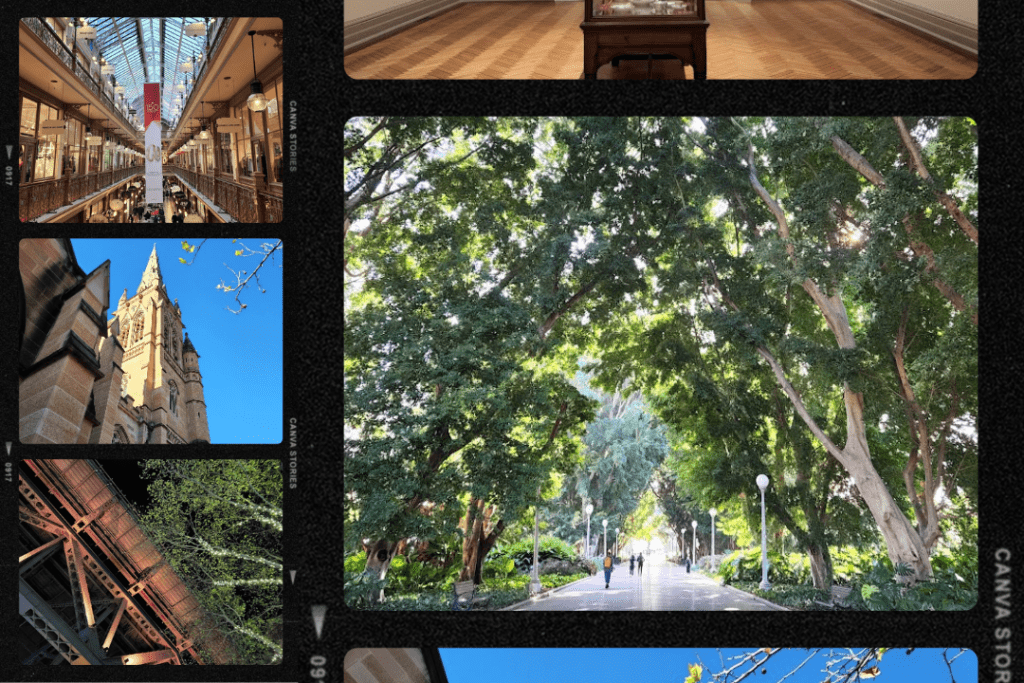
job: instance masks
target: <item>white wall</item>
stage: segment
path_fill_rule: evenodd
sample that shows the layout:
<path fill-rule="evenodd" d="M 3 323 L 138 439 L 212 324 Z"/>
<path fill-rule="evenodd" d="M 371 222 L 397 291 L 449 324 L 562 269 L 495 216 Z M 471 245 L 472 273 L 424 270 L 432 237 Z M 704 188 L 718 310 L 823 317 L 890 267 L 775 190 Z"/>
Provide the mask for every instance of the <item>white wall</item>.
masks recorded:
<path fill-rule="evenodd" d="M 974 27 L 978 27 L 978 0 L 900 0 L 905 3 L 936 14 L 954 19 L 970 25 Z"/>
<path fill-rule="evenodd" d="M 417 0 L 344 0 L 344 23 L 348 23 L 372 15 L 377 14 L 409 4 Z"/>
<path fill-rule="evenodd" d="M 933 13 L 948 17 L 965 23 L 977 27 L 978 0 L 899 0 L 905 3 Z M 344 0 L 344 19 L 346 23 L 415 2 L 415 0 Z M 496 1 L 494 0 L 460 0 L 468 2 Z M 511 2 L 520 0 L 497 0 Z"/>

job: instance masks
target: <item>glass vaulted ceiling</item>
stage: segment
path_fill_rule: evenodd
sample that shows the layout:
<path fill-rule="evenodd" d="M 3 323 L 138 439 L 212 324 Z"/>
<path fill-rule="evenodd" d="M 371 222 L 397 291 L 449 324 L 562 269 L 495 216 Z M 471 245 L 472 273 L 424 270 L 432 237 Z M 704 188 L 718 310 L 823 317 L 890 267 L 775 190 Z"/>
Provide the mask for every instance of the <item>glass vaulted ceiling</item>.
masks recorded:
<path fill-rule="evenodd" d="M 202 22 L 208 26 L 218 18 L 204 17 L 162 18 L 158 17 L 131 18 L 127 17 L 86 17 L 87 24 L 96 29 L 97 35 L 94 46 L 94 53 L 98 59 L 101 54 L 115 69 L 116 84 L 125 88 L 125 98 L 129 106 L 136 109 L 141 123 L 143 109 L 143 84 L 158 81 L 161 85 L 161 117 L 165 126 L 174 126 L 180 112 L 175 106 L 184 102 L 186 92 L 176 90 L 174 86 L 186 84 L 186 76 L 193 79 L 195 70 L 190 74 L 180 71 L 182 62 L 205 59 L 207 36 L 187 36 L 184 28 L 191 23 Z"/>

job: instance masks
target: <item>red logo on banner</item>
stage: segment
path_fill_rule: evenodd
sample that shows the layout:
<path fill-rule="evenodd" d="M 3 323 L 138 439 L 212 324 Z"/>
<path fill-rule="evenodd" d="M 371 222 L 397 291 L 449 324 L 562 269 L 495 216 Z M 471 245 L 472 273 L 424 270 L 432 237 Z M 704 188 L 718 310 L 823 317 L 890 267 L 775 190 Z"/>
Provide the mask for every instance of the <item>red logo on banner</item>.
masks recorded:
<path fill-rule="evenodd" d="M 160 95 L 159 93 L 160 83 L 144 83 L 145 111 L 144 128 L 148 128 L 151 121 L 160 121 Z"/>

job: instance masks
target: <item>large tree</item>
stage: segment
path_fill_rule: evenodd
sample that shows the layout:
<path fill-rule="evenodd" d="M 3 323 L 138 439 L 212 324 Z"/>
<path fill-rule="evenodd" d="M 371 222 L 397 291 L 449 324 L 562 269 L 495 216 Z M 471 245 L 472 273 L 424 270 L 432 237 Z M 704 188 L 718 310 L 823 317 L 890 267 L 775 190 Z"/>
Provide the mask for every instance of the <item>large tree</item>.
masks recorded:
<path fill-rule="evenodd" d="M 927 578 L 935 518 L 956 472 L 970 471 L 975 404 L 976 204 L 974 137 L 959 120 L 819 119 L 586 119 L 561 120 L 360 120 L 347 135 L 346 192 L 352 220 L 361 220 L 359 297 L 346 318 L 346 428 L 346 497 L 347 513 L 368 538 L 434 532 L 434 521 L 465 516 L 464 529 L 498 530 L 492 507 L 500 494 L 515 505 L 537 502 L 548 473 L 573 449 L 569 432 L 585 421 L 583 403 L 564 379 L 585 349 L 600 359 L 605 388 L 611 392 L 629 380 L 647 395 L 706 392 L 740 397 L 744 376 L 758 381 L 756 393 L 738 404 L 753 409 L 746 441 L 772 433 L 771 458 L 807 459 L 805 470 L 846 487 L 870 511 L 893 561 L 905 563 Z M 660 316 L 682 319 L 656 341 L 648 335 Z M 413 523 L 425 503 L 439 501 L 429 520 Z M 508 474 L 501 494 L 490 492 L 496 471 Z M 385 177 L 396 169 L 404 176 L 399 186 Z M 467 562 L 487 544 L 469 544 Z M 903 412 L 907 428 L 897 431 L 894 418 Z M 928 364 L 950 370 L 944 375 L 926 372 Z M 511 468 L 487 469 L 508 459 Z"/>
<path fill-rule="evenodd" d="M 590 336 L 587 321 L 628 303 L 628 294 L 645 285 L 634 258 L 656 243 L 651 235 L 637 235 L 621 216 L 651 211 L 641 196 L 597 193 L 580 198 L 574 188 L 587 161 L 573 157 L 579 150 L 591 155 L 592 147 L 572 144 L 577 135 L 595 138 L 620 167 L 633 154 L 614 121 L 596 119 L 585 127 L 567 121 L 489 123 L 503 139 L 502 145 L 481 146 L 478 133 L 461 128 L 429 152 L 417 145 L 390 152 L 389 139 L 371 133 L 387 121 L 363 120 L 352 144 L 365 163 L 346 170 L 346 190 L 354 198 L 374 183 L 383 159 L 407 160 L 422 155 L 426 181 L 409 178 L 397 193 L 382 189 L 361 209 L 385 229 L 364 231 L 358 246 L 364 277 L 346 316 L 346 529 L 357 538 L 371 539 L 369 568 L 383 576 L 400 540 L 408 536 L 428 537 L 454 527 L 460 516 L 468 538 L 463 561 L 470 575 L 503 528 L 494 505 L 504 506 L 502 519 L 517 519 L 524 504 L 539 502 L 549 471 L 568 466 L 579 444 L 572 434 L 586 423 L 591 405 L 566 379 L 576 360 L 573 350 Z M 438 130 L 448 124 L 416 121 L 419 130 Z"/>
<path fill-rule="evenodd" d="M 955 419 L 970 421 L 975 365 L 976 235 L 973 231 L 973 139 L 955 126 L 923 121 L 908 142 L 899 120 L 710 119 L 689 130 L 679 144 L 691 150 L 700 172 L 684 172 L 676 190 L 693 199 L 673 227 L 687 234 L 691 245 L 686 257 L 666 255 L 657 265 L 655 302 L 687 306 L 697 324 L 692 331 L 703 344 L 733 351 L 728 363 L 742 372 L 765 366 L 818 447 L 841 466 L 876 521 L 892 561 L 910 565 L 919 579 L 931 576 L 929 552 L 936 538 L 928 509 L 950 478 L 942 463 L 949 451 L 925 458 L 924 441 L 941 442 Z M 930 387 L 946 396 L 944 416 L 923 427 L 912 396 L 891 371 L 894 355 L 899 363 L 901 325 L 882 326 L 887 310 L 899 302 L 918 312 L 925 301 L 944 319 L 948 335 L 967 341 L 958 349 L 946 344 L 927 346 L 930 358 L 956 375 Z M 871 444 L 884 431 L 900 390 L 917 436 L 912 444 L 904 441 L 905 475 L 922 510 L 916 530 L 890 489 L 872 454 Z M 931 141 L 931 150 L 950 144 L 960 151 L 957 163 L 946 153 L 947 182 L 967 197 L 962 203 L 952 198 L 953 190 L 931 175 L 926 179 L 916 161 L 918 140 Z M 609 350 L 615 337 L 633 348 L 633 362 L 605 353 L 619 377 L 632 374 L 651 352 L 637 349 L 636 339 L 611 327 L 598 346 Z M 670 346 L 684 371 L 695 359 L 692 352 Z M 878 178 L 867 158 L 889 169 L 888 178 Z M 838 398 L 843 411 L 837 415 L 831 407 Z M 679 338 L 664 343 L 681 346 Z"/>
<path fill-rule="evenodd" d="M 191 589 L 208 615 L 213 618 L 213 626 L 231 641 L 244 664 L 277 664 L 283 655 L 282 472 L 279 460 L 149 460 L 142 462 L 151 502 L 141 518 L 147 533 L 162 550 L 165 558 Z"/>

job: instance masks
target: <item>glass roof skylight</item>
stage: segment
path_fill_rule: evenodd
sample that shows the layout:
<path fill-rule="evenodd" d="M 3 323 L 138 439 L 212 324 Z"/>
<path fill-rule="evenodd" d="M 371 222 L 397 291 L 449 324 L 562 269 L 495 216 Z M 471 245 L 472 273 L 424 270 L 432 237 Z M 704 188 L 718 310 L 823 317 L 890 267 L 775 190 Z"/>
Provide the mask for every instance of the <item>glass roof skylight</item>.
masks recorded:
<path fill-rule="evenodd" d="M 188 74 L 181 71 L 180 66 L 183 62 L 204 59 L 208 36 L 187 36 L 184 28 L 192 23 L 202 22 L 208 25 L 220 18 L 202 17 L 165 18 L 159 17 L 132 18 L 86 17 L 87 23 L 98 31 L 93 48 L 98 59 L 100 54 L 113 68 L 117 85 L 125 88 L 124 95 L 129 107 L 136 109 L 140 116 L 143 109 L 143 84 L 153 82 L 161 83 L 161 119 L 167 127 L 173 125 L 179 112 L 175 112 L 174 106 L 183 100 L 185 92 L 174 89 L 176 85 L 185 86 Z"/>

